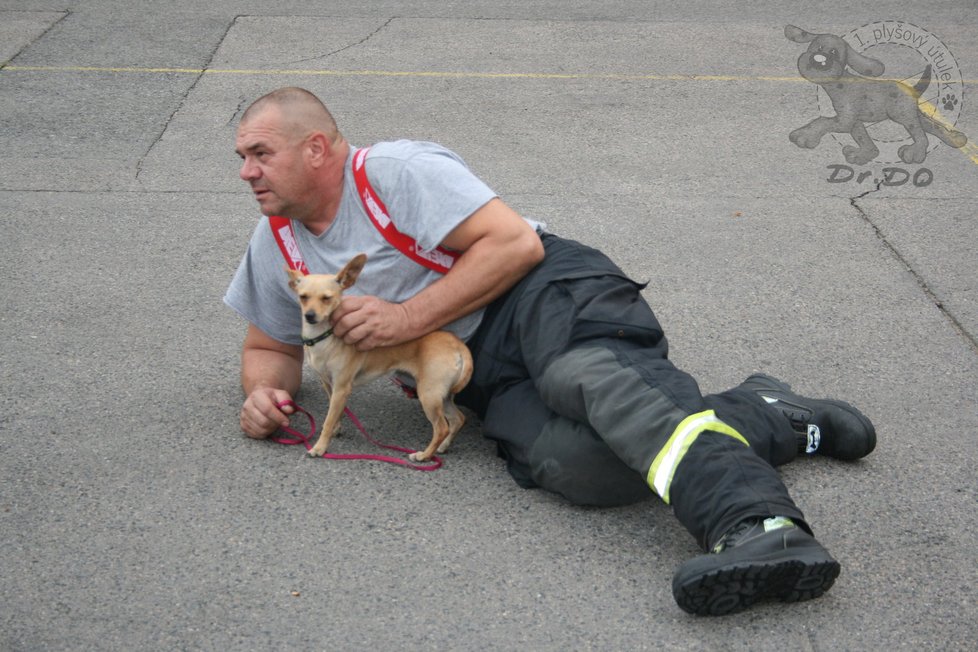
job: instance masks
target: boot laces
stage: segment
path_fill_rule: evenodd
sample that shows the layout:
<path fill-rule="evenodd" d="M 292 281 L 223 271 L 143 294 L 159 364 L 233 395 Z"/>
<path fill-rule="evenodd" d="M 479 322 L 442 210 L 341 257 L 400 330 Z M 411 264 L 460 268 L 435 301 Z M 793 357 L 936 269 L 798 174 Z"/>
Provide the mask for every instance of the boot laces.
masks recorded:
<path fill-rule="evenodd" d="M 814 418 L 814 410 L 787 400 L 782 396 L 770 396 L 769 398 L 773 399 L 777 402 L 771 404 L 771 406 L 779 409 L 790 422 L 795 431 L 803 433 L 807 432 L 807 428 Z"/>
<path fill-rule="evenodd" d="M 713 548 L 713 553 L 719 553 L 726 549 L 737 545 L 739 541 L 752 529 L 757 525 L 759 519 L 747 519 L 740 522 L 728 531 Z"/>
<path fill-rule="evenodd" d="M 767 533 L 776 530 L 795 527 L 795 523 L 790 518 L 781 516 L 773 516 L 764 519 L 758 518 L 745 519 L 734 526 L 724 535 L 712 550 L 714 554 L 722 552 L 728 548 L 735 547 L 747 540 Z"/>

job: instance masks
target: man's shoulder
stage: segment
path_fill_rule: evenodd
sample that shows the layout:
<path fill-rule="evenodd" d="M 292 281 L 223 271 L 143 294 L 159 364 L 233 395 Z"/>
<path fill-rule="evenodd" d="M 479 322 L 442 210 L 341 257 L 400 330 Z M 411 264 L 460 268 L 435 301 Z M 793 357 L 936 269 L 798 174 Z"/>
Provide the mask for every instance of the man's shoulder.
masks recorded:
<path fill-rule="evenodd" d="M 275 240 L 273 233 L 273 226 L 271 218 L 264 215 L 260 215 L 250 241 L 251 247 L 267 247 L 273 245 L 277 246 Z"/>
<path fill-rule="evenodd" d="M 400 140 L 379 142 L 371 146 L 367 161 L 385 159 L 390 162 L 397 162 L 404 164 L 429 156 L 440 157 L 446 156 L 462 163 L 461 159 L 457 154 L 446 147 L 437 143 L 404 139 Z"/>

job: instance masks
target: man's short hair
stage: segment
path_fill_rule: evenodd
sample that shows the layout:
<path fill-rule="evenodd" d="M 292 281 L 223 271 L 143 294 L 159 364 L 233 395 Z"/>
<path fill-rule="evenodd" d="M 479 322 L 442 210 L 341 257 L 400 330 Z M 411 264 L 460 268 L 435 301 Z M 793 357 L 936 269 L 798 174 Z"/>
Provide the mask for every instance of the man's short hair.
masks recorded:
<path fill-rule="evenodd" d="M 272 107 L 279 109 L 283 119 L 283 128 L 298 137 L 304 138 L 314 131 L 321 131 L 333 140 L 339 132 L 334 118 L 323 102 L 313 93 L 305 89 L 297 87 L 284 87 L 275 90 L 255 100 L 244 112 L 240 120 L 241 124 Z"/>

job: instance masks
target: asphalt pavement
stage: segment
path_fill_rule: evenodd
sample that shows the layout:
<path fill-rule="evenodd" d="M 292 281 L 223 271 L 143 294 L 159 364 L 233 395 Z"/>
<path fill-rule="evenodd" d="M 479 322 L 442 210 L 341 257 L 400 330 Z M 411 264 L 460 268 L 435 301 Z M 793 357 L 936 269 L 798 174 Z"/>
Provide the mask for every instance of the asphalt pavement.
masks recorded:
<path fill-rule="evenodd" d="M 804 3 L 365 0 L 359 3 L 242 1 L 0 0 L 0 650 L 973 650 L 978 635 L 978 151 L 978 9 L 973 2 Z M 436 473 L 375 463 L 309 460 L 296 448 L 246 439 L 239 430 L 239 352 L 245 324 L 220 301 L 259 217 L 232 150 L 237 119 L 252 99 L 286 84 L 306 87 L 324 99 L 353 145 L 400 138 L 438 141 L 454 150 L 514 208 L 558 233 L 600 247 L 638 280 L 670 337 L 671 357 L 709 392 L 728 388 L 758 370 L 783 378 L 805 395 L 842 397 L 863 409 L 877 425 L 879 448 L 859 463 L 804 458 L 781 468 L 786 483 L 822 542 L 842 562 L 842 576 L 824 598 L 795 605 L 769 604 L 724 619 L 693 618 L 674 605 L 670 582 L 677 565 L 700 551 L 658 499 L 619 509 L 589 509 L 514 484 L 473 417 Z M 886 77 L 917 82 L 928 69 L 931 80 L 918 105 L 970 139 L 958 150 L 932 137 L 923 162 L 904 163 L 894 153 L 910 140 L 893 121 L 867 125 L 880 154 L 865 164 L 845 160 L 851 136 L 828 134 L 811 150 L 794 144 L 788 134 L 832 110 L 830 98 L 800 76 L 795 63 L 808 46 L 785 38 L 788 25 L 844 37 L 853 50 L 887 63 Z M 350 406 L 378 439 L 421 447 L 428 425 L 417 406 L 384 381 L 355 392 Z M 308 374 L 299 401 L 319 416 L 326 398 Z M 335 452 L 371 451 L 349 425 Z"/>

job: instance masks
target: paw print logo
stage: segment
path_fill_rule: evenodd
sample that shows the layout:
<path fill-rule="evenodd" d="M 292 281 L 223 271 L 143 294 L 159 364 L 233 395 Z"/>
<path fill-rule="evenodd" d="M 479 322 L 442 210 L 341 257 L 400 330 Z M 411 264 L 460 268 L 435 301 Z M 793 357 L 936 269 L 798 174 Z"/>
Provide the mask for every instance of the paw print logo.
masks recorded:
<path fill-rule="evenodd" d="M 944 96 L 941 100 L 943 107 L 947 112 L 953 110 L 958 103 L 958 99 L 953 93 L 949 93 Z"/>

